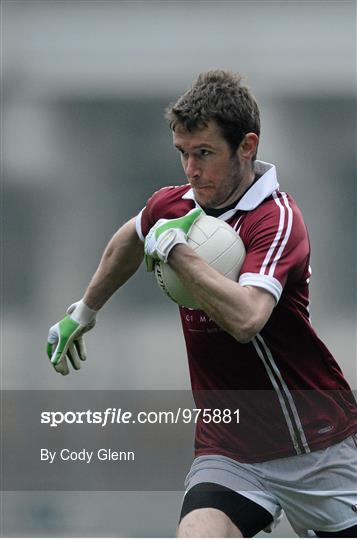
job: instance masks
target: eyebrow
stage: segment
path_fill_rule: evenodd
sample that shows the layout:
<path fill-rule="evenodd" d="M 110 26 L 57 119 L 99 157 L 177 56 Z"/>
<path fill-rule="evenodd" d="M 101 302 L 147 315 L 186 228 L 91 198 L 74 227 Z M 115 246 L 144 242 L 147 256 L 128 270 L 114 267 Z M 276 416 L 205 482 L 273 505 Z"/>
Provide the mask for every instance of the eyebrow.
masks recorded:
<path fill-rule="evenodd" d="M 207 148 L 214 149 L 214 147 L 208 143 L 202 143 L 197 145 L 196 145 L 192 147 L 193 150 L 204 147 Z M 178 149 L 181 150 L 183 150 L 182 146 L 178 144 L 173 145 Z"/>

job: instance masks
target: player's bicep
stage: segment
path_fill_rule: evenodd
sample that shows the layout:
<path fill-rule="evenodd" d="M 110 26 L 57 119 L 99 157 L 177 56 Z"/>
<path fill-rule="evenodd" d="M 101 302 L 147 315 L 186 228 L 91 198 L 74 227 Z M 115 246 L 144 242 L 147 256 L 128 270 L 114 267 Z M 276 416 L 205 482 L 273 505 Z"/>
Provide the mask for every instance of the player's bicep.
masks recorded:
<path fill-rule="evenodd" d="M 144 250 L 143 245 L 137 233 L 135 223 L 135 218 L 132 218 L 118 229 L 109 242 L 104 251 L 102 261 L 104 263 L 109 263 L 112 265 L 120 267 L 120 271 L 126 269 L 126 271 L 134 272 L 142 262 L 144 255 Z"/>
<path fill-rule="evenodd" d="M 258 287 L 248 285 L 243 287 L 249 297 L 249 301 L 250 305 L 254 307 L 254 326 L 253 330 L 254 336 L 261 331 L 268 321 L 276 304 L 276 299 L 270 292 L 265 289 Z"/>
<path fill-rule="evenodd" d="M 138 218 L 134 217 L 128 221 L 126 225 L 128 230 L 128 235 L 131 242 L 143 252 L 143 245 L 142 240 L 139 234 L 138 235 L 137 224 L 136 225 L 137 219 Z"/>

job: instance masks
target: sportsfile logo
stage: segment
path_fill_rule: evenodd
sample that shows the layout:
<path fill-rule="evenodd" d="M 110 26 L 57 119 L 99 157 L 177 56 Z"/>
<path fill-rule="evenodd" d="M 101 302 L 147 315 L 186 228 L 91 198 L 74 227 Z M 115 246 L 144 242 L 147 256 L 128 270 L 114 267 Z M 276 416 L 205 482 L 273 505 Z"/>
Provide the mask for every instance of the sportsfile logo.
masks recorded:
<path fill-rule="evenodd" d="M 122 408 L 108 408 L 104 411 L 94 411 L 90 410 L 84 411 L 68 411 L 64 412 L 60 411 L 41 411 L 41 424 L 49 424 L 49 427 L 57 427 L 62 424 L 96 424 L 102 427 L 104 427 L 109 424 L 121 423 L 125 424 L 129 423 L 132 417 L 132 413 L 129 411 L 123 411 Z"/>

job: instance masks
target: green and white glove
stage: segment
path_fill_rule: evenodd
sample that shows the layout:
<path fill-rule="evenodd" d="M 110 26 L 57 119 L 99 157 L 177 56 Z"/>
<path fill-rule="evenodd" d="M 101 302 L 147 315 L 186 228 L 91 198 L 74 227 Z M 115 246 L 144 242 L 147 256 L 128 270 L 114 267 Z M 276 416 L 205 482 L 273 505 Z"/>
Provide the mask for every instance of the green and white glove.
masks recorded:
<path fill-rule="evenodd" d="M 72 364 L 73 368 L 77 370 L 81 368 L 80 361 L 86 360 L 86 349 L 83 337 L 84 333 L 92 329 L 96 323 L 95 317 L 97 312 L 91 309 L 81 300 L 70 306 L 67 310 L 67 315 L 60 321 L 50 328 L 47 343 L 47 354 L 56 371 L 66 376 L 69 372 L 67 360 Z"/>
<path fill-rule="evenodd" d="M 180 243 L 187 244 L 187 236 L 191 228 L 203 212 L 202 209 L 195 208 L 182 217 L 174 219 L 160 219 L 150 230 L 145 239 L 144 249 L 145 253 L 145 259 L 147 271 L 153 271 L 155 260 L 160 260 L 167 263 L 168 257 L 173 247 Z"/>

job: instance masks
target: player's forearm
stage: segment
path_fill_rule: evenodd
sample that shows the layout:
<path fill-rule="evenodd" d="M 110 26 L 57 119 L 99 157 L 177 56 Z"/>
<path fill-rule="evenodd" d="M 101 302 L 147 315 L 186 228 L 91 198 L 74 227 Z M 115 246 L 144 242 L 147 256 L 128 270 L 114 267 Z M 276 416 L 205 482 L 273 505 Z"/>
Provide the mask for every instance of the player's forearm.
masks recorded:
<path fill-rule="evenodd" d="M 98 310 L 102 307 L 118 288 L 122 286 L 136 271 L 142 262 L 143 256 L 143 245 L 137 235 L 135 228 L 135 220 L 132 219 L 121 227 L 114 235 L 106 247 L 99 265 L 87 289 L 83 298 L 84 303 L 93 310 Z"/>
<path fill-rule="evenodd" d="M 265 312 L 261 313 L 254 304 L 254 291 L 249 287 L 242 287 L 237 283 L 224 277 L 195 254 L 193 250 L 184 245 L 180 244 L 171 251 L 168 262 L 176 272 L 184 284 L 195 297 L 204 311 L 223 329 L 235 337 L 238 341 L 245 343 L 251 340 L 261 329 L 265 322 Z"/>

